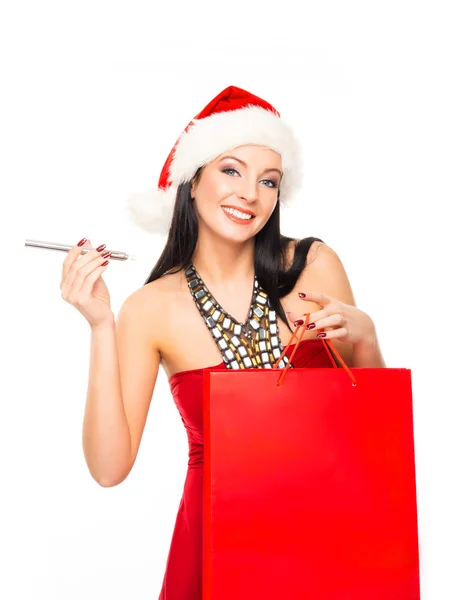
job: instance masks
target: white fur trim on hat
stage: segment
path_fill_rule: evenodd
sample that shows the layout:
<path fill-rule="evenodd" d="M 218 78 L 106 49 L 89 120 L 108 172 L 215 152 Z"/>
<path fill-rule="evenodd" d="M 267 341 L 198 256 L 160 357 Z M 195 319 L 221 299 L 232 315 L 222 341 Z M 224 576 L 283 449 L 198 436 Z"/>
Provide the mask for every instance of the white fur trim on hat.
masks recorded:
<path fill-rule="evenodd" d="M 128 216 L 132 223 L 144 230 L 162 236 L 167 234 L 171 223 L 176 196 L 177 186 L 172 185 L 165 190 L 152 187 L 145 192 L 142 192 L 131 195 L 127 200 L 125 208 Z"/>

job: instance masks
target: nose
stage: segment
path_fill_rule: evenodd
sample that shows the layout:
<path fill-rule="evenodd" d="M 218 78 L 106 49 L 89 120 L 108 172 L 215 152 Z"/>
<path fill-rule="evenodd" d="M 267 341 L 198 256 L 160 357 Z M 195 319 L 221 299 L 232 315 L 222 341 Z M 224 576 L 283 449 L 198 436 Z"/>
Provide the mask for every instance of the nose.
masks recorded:
<path fill-rule="evenodd" d="M 240 199 L 245 201 L 248 203 L 253 203 L 257 201 L 259 196 L 258 187 L 258 182 L 253 181 L 252 178 L 243 178 L 242 184 L 237 192 Z"/>

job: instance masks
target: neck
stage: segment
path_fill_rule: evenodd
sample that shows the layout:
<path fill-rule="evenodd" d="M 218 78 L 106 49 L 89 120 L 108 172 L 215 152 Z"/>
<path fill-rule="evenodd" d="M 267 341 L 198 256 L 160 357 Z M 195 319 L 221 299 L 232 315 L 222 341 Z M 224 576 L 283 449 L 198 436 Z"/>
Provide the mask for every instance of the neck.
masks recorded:
<path fill-rule="evenodd" d="M 199 274 L 205 279 L 212 283 L 221 284 L 236 282 L 236 280 L 248 280 L 254 278 L 254 238 L 242 243 L 230 243 L 229 241 L 221 239 L 214 239 L 209 236 L 201 236 L 199 233 L 196 248 L 193 254 L 192 261 Z"/>

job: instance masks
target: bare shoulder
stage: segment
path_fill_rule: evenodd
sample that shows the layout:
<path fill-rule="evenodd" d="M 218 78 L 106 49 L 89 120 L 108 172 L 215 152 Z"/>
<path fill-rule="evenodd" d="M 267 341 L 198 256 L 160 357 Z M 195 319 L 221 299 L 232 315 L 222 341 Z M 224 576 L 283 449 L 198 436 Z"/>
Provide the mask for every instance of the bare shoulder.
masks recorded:
<path fill-rule="evenodd" d="M 307 254 L 305 267 L 302 270 L 299 278 L 293 292 L 303 292 L 304 290 L 321 292 L 345 303 L 355 306 L 355 301 L 349 279 L 340 256 L 334 249 L 323 242 L 314 241 L 311 245 Z M 294 250 L 296 243 L 300 240 L 294 240 L 289 244 L 287 259 L 291 265 L 294 254 Z M 310 308 L 315 310 L 315 304 Z"/>
<path fill-rule="evenodd" d="M 305 264 L 301 271 L 296 284 L 289 294 L 282 299 L 282 304 L 285 309 L 298 314 L 305 311 L 310 312 L 314 312 L 318 310 L 318 305 L 312 302 L 299 299 L 298 292 L 317 291 L 328 294 L 330 289 L 332 289 L 331 283 L 333 279 L 332 272 L 335 252 L 323 242 L 316 240 L 312 242 L 305 258 Z M 301 240 L 295 239 L 288 244 L 286 257 L 285 255 L 286 268 L 289 268 L 293 261 L 296 244 Z"/>
<path fill-rule="evenodd" d="M 151 341 L 154 350 L 160 351 L 162 345 L 162 341 L 168 333 L 166 329 L 166 314 L 180 283 L 178 274 L 169 274 L 146 284 L 132 292 L 126 299 L 122 305 L 120 314 L 124 313 L 129 314 L 132 325 L 141 331 L 144 330 L 147 336 Z"/>
<path fill-rule="evenodd" d="M 309 285 L 309 290 L 322 292 L 347 304 L 355 305 L 355 302 L 350 283 L 342 261 L 338 253 L 331 247 L 324 243 L 318 242 L 314 242 L 308 253 L 306 264 L 298 284 Z"/>
<path fill-rule="evenodd" d="M 312 243 L 307 253 L 306 262 L 306 267 L 315 260 L 318 255 L 322 247 L 328 248 L 325 243 L 316 240 L 312 242 Z M 287 247 L 286 254 L 286 261 L 288 266 L 291 265 L 294 257 L 295 247 L 300 241 L 299 239 L 295 239 L 290 241 Z M 307 271 L 307 269 L 304 270 Z"/>
<path fill-rule="evenodd" d="M 356 306 L 351 284 L 341 259 L 337 252 L 325 243 L 316 241 L 311 246 L 307 254 L 306 264 L 287 302 L 288 308 L 298 314 L 317 312 L 321 309 L 318 305 L 310 301 L 297 299 L 297 292 L 317 291 L 349 305 Z M 337 340 L 331 341 L 348 365 L 352 366 L 352 346 Z M 325 327 L 326 331 L 330 331 L 334 327 Z"/>
<path fill-rule="evenodd" d="M 309 250 L 307 256 L 306 266 L 308 266 L 317 259 L 320 254 L 321 253 L 332 250 L 323 242 L 314 241 L 311 245 Z"/>
<path fill-rule="evenodd" d="M 301 301 L 298 297 L 298 292 L 311 291 L 318 291 L 330 295 L 328 290 L 331 289 L 331 283 L 333 279 L 333 275 L 334 263 L 339 259 L 333 249 L 332 249 L 323 242 L 315 240 L 311 244 L 306 256 L 305 265 L 301 271 L 296 284 L 292 291 L 285 298 L 285 303 L 291 306 L 302 302 L 301 308 L 312 311 L 318 310 L 318 305 L 308 301 Z M 294 257 L 295 247 L 300 240 L 296 239 L 288 243 L 286 258 L 286 269 L 292 264 Z"/>

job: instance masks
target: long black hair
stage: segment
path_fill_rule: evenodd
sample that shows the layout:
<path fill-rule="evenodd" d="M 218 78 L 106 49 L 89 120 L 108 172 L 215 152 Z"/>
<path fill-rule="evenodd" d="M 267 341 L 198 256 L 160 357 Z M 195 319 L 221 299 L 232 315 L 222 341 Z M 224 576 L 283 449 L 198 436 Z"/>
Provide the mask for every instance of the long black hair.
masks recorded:
<path fill-rule="evenodd" d="M 291 331 L 285 312 L 279 300 L 291 292 L 306 264 L 308 252 L 312 243 L 316 241 L 324 242 L 320 238 L 312 237 L 307 237 L 300 240 L 284 236 L 280 232 L 280 203 L 279 196 L 275 208 L 266 224 L 255 236 L 255 249 L 254 260 L 255 274 L 260 284 L 269 296 L 270 303 L 279 316 Z M 168 238 L 162 253 L 144 284 L 145 285 L 159 278 L 168 273 L 176 273 L 187 268 L 191 262 L 198 238 L 198 219 L 191 196 L 192 182 L 200 175 L 202 168 L 199 168 L 192 180 L 178 186 L 172 219 L 168 234 Z M 296 242 L 292 264 L 287 264 L 286 257 L 286 251 L 290 242 Z"/>

